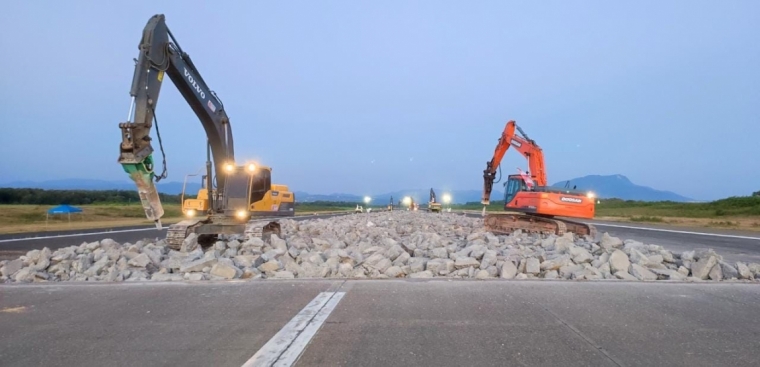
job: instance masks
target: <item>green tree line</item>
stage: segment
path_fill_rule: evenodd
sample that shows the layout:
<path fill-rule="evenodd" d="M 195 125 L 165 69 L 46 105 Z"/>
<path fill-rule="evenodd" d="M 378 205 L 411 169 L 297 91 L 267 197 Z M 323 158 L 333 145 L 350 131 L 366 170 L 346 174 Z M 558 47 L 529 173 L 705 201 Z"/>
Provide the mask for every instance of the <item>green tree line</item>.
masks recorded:
<path fill-rule="evenodd" d="M 140 199 L 137 191 L 125 190 L 52 190 L 21 188 L 0 188 L 0 204 L 15 204 L 48 205 L 68 204 L 73 205 L 101 204 L 130 203 L 139 203 Z M 163 203 L 180 203 L 180 195 L 175 195 L 159 194 L 160 198 Z"/>

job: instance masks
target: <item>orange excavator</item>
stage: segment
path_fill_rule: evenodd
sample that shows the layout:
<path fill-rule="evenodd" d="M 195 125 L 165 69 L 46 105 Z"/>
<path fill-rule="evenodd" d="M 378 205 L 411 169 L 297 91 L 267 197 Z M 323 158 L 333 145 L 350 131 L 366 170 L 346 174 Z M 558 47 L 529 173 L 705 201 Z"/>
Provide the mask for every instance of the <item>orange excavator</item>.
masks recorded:
<path fill-rule="evenodd" d="M 596 230 L 594 226 L 566 218 L 592 219 L 595 212 L 595 198 L 594 193 L 548 187 L 542 149 L 513 121 L 509 120 L 499 140 L 492 158 L 484 171 L 484 188 L 481 202 L 484 206 L 485 228 L 493 233 L 508 234 L 518 229 L 529 232 L 560 235 L 570 232 L 580 235 L 596 236 Z M 529 172 L 523 172 L 518 169 L 519 174 L 509 175 L 505 186 L 504 209 L 509 212 L 485 214 L 485 206 L 489 205 L 492 190 L 501 161 L 510 145 L 528 160 Z"/>

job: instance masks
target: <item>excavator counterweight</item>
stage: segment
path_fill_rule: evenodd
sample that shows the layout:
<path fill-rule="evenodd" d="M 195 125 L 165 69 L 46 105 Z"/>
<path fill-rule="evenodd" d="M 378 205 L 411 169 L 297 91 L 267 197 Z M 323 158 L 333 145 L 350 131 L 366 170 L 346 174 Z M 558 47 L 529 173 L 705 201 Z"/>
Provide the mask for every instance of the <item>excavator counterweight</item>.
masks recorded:
<path fill-rule="evenodd" d="M 591 219 L 595 216 L 594 193 L 548 187 L 542 150 L 534 140 L 530 139 L 514 121 L 509 121 L 505 127 L 494 152 L 493 158 L 488 162 L 483 174 L 484 180 L 484 188 L 481 202 L 484 206 L 484 221 L 486 229 L 494 233 L 507 234 L 519 229 L 529 232 L 560 235 L 569 232 L 579 235 L 596 236 L 595 226 L 567 218 Z M 515 175 L 509 175 L 505 186 L 504 213 L 486 213 L 486 206 L 490 204 L 490 198 L 497 171 L 504 155 L 511 146 L 528 160 L 529 172 L 523 172 L 518 169 L 519 173 Z"/>

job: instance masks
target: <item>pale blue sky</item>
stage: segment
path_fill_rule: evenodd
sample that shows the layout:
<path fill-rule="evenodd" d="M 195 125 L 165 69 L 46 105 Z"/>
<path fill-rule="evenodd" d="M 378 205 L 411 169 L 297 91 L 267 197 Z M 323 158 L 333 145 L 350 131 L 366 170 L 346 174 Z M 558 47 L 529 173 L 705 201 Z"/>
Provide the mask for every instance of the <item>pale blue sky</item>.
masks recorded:
<path fill-rule="evenodd" d="M 376 193 L 408 188 L 480 189 L 483 169 L 507 120 L 515 119 L 544 149 L 550 183 L 588 174 L 624 174 L 634 182 L 704 200 L 760 191 L 760 144 L 760 2 L 756 1 L 471 1 L 111 1 L 5 1 L 0 12 L 0 119 L 3 129 L 0 139 L 0 181 L 82 178 L 127 179 L 116 162 L 120 134 L 117 125 L 127 117 L 133 63 L 143 27 L 152 14 L 162 13 L 184 50 L 189 52 L 209 86 L 222 98 L 232 121 L 238 159 L 255 159 L 274 167 L 275 181 L 289 184 L 294 191 Z M 203 167 L 206 146 L 202 127 L 170 82 L 164 84 L 157 112 L 169 162 L 170 181 L 181 181 L 185 174 Z M 505 174 L 526 165 L 516 153 L 510 152 L 503 163 Z"/>

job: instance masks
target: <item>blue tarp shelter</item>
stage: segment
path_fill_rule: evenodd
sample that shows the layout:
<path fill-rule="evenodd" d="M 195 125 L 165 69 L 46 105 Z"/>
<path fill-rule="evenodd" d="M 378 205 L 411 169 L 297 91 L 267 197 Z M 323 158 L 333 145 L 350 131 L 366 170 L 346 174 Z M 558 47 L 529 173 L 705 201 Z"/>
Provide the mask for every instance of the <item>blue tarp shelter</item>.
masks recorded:
<path fill-rule="evenodd" d="M 50 215 L 63 214 L 67 214 L 70 222 L 72 212 L 73 213 L 81 213 L 84 211 L 80 208 L 76 207 L 63 204 L 65 205 L 60 205 L 52 208 L 47 211 L 46 220 L 46 224 Z"/>

